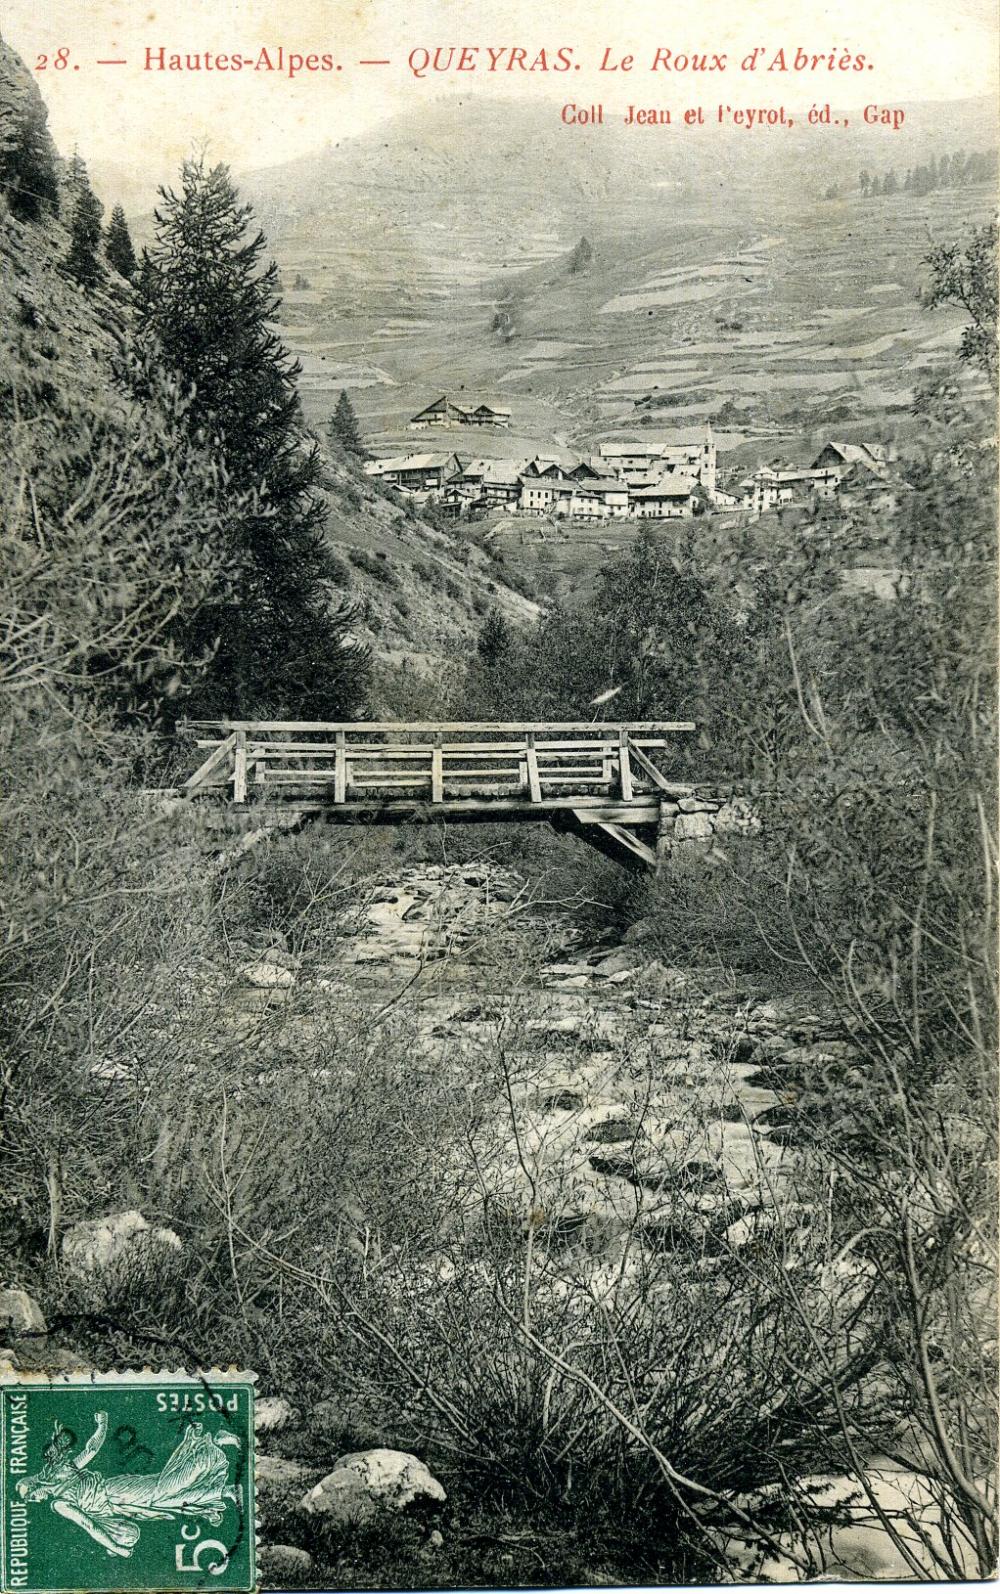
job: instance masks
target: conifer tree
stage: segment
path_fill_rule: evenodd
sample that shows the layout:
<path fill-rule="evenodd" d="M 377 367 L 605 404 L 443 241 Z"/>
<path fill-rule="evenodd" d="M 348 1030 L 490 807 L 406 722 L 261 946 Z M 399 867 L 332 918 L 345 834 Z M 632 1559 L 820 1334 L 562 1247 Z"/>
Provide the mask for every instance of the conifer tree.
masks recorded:
<path fill-rule="evenodd" d="M 331 443 L 338 444 L 349 452 L 365 458 L 367 453 L 364 447 L 356 413 L 347 393 L 342 389 L 335 409 L 328 422 L 328 433 Z"/>
<path fill-rule="evenodd" d="M 512 638 L 507 622 L 499 609 L 493 608 L 488 614 L 477 639 L 477 653 L 486 669 L 495 670 L 506 664 L 512 647 Z"/>
<path fill-rule="evenodd" d="M 120 275 L 128 281 L 132 281 L 137 271 L 137 261 L 122 205 L 115 205 L 112 211 L 110 220 L 106 233 L 105 250 L 108 261 Z"/>
<path fill-rule="evenodd" d="M 212 446 L 236 491 L 253 494 L 253 507 L 235 518 L 229 553 L 236 595 L 231 603 L 203 620 L 217 653 L 200 695 L 207 713 L 240 717 L 350 718 L 364 692 L 367 660 L 349 638 L 350 612 L 331 599 L 331 556 L 324 537 L 326 509 L 319 492 L 319 449 L 305 430 L 296 382 L 300 369 L 273 329 L 279 313 L 276 266 L 264 259 L 264 234 L 252 229 L 252 207 L 241 203 L 225 165 L 208 168 L 200 155 L 183 163 L 179 192 L 162 190 L 154 244 L 144 253 L 136 284 L 138 339 L 191 396 L 188 422 Z"/>
<path fill-rule="evenodd" d="M 70 245 L 63 264 L 64 271 L 84 288 L 93 288 L 103 280 L 105 273 L 99 255 L 102 233 L 103 208 L 90 187 L 82 160 L 74 174 L 77 193 L 71 223 Z"/>

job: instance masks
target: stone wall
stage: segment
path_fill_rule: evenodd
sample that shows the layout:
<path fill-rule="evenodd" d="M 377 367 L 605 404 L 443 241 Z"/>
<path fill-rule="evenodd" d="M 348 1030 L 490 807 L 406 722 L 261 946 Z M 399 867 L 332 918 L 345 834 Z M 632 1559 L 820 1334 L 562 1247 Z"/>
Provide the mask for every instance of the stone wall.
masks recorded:
<path fill-rule="evenodd" d="M 710 843 L 715 837 L 748 834 L 759 829 L 760 821 L 748 799 L 737 795 L 694 795 L 674 800 L 662 800 L 656 853 L 661 857 L 668 855 L 681 843 Z"/>

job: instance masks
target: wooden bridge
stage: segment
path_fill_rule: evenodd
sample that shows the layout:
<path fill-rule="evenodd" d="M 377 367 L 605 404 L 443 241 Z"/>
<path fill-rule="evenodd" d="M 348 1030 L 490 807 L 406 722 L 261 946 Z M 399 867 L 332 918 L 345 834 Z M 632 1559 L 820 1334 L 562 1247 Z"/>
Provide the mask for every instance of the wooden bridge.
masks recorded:
<path fill-rule="evenodd" d="M 663 770 L 674 736 L 695 730 L 693 722 L 590 723 L 586 722 L 308 722 L 220 721 L 186 723 L 182 728 L 205 757 L 181 789 L 188 798 L 222 799 L 236 810 L 251 815 L 265 834 L 269 824 L 286 829 L 314 818 L 343 823 L 407 823 L 439 818 L 455 821 L 545 820 L 562 829 L 571 829 L 618 860 L 655 868 L 662 804 L 690 794 L 692 787 L 672 780 Z"/>

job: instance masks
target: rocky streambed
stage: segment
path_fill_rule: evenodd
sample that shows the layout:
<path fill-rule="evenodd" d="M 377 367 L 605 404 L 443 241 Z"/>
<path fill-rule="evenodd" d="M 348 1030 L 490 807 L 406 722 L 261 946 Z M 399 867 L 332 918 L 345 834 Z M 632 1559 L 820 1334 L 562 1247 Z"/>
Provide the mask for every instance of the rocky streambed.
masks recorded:
<path fill-rule="evenodd" d="M 349 1026 L 370 1052 L 402 1042 L 415 1081 L 445 1082 L 466 1106 L 460 1120 L 441 1125 L 436 1159 L 452 1194 L 453 1230 L 417 1259 L 397 1256 L 383 1276 L 402 1310 L 428 1293 L 443 1305 L 488 1287 L 479 1232 L 499 1217 L 528 1259 L 523 1264 L 540 1313 L 567 1307 L 566 1332 L 594 1311 L 671 1308 L 679 1277 L 698 1278 L 773 1246 L 777 1223 L 788 1245 L 787 1181 L 804 1146 L 822 1132 L 833 1089 L 842 1104 L 862 1070 L 855 1038 L 801 998 L 763 1000 L 663 962 L 641 926 L 624 941 L 592 936 L 546 911 L 516 874 L 488 864 L 418 865 L 369 883 L 349 933 L 339 940 L 334 958 L 292 952 L 281 936 L 238 953 L 236 979 L 214 980 L 223 1032 L 274 1021 L 305 1039 Z M 328 1530 L 367 1528 L 388 1516 L 417 1520 L 419 1557 L 439 1551 L 446 1490 L 418 1456 L 389 1442 L 414 1441 L 411 1430 L 373 1434 L 369 1449 L 339 1454 L 343 1412 L 294 1411 L 273 1371 L 261 1388 L 258 1488 L 263 1516 L 263 1563 L 267 1581 L 302 1586 L 316 1575 L 310 1551 Z M 160 1254 L 173 1266 L 182 1241 L 133 1211 L 107 1214 L 67 1230 L 62 1243 L 63 1265 L 93 1280 L 141 1245 L 145 1267 Z M 10 1358 L 29 1366 L 69 1366 L 74 1352 L 45 1341 L 41 1308 L 21 1291 L 0 1295 L 0 1328 L 7 1322 Z M 872 1544 L 868 1505 L 863 1528 L 867 1575 L 887 1575 Z M 851 1544 L 832 1550 L 826 1567 L 851 1572 Z M 912 1475 L 889 1469 L 887 1490 L 912 1486 Z M 767 1576 L 795 1577 L 773 1554 Z"/>

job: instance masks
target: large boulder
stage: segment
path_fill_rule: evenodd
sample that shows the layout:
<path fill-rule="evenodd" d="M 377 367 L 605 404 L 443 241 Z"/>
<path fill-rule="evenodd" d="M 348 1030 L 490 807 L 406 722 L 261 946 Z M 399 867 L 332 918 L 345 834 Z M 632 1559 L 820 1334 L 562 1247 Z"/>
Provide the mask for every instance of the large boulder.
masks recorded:
<path fill-rule="evenodd" d="M 288 1426 L 293 1420 L 296 1414 L 288 1401 L 280 1396 L 259 1398 L 255 1403 L 254 1424 L 256 1433 L 276 1432 Z"/>
<path fill-rule="evenodd" d="M 40 1337 L 36 1339 L 22 1339 L 17 1342 L 15 1364 L 20 1371 L 51 1374 L 69 1372 L 92 1372 L 92 1368 L 80 1353 L 61 1346 L 53 1346 L 47 1338 Z M 4 1352 L 0 1350 L 0 1362 L 7 1359 Z"/>
<path fill-rule="evenodd" d="M 81 1276 L 90 1276 L 113 1269 L 147 1266 L 158 1261 L 174 1260 L 183 1247 L 180 1239 L 171 1229 L 151 1227 L 141 1213 L 134 1209 L 101 1218 L 79 1222 L 65 1232 L 62 1242 L 62 1259 L 71 1271 Z"/>
<path fill-rule="evenodd" d="M 269 1581 L 274 1578 L 291 1581 L 303 1588 L 313 1565 L 312 1558 L 308 1552 L 300 1547 L 282 1544 L 260 1544 L 258 1551 L 259 1567 Z"/>
<path fill-rule="evenodd" d="M 0 1331 L 10 1330 L 14 1337 L 27 1334 L 46 1334 L 46 1325 L 41 1309 L 35 1300 L 23 1289 L 12 1287 L 0 1289 Z"/>
<path fill-rule="evenodd" d="M 417 1457 L 409 1453 L 386 1449 L 374 1449 L 341 1457 L 332 1471 L 303 1497 L 300 1508 L 307 1513 L 323 1517 L 337 1526 L 355 1526 L 371 1522 L 384 1512 L 398 1513 L 416 1502 L 442 1503 L 447 1499 L 445 1489 Z"/>

